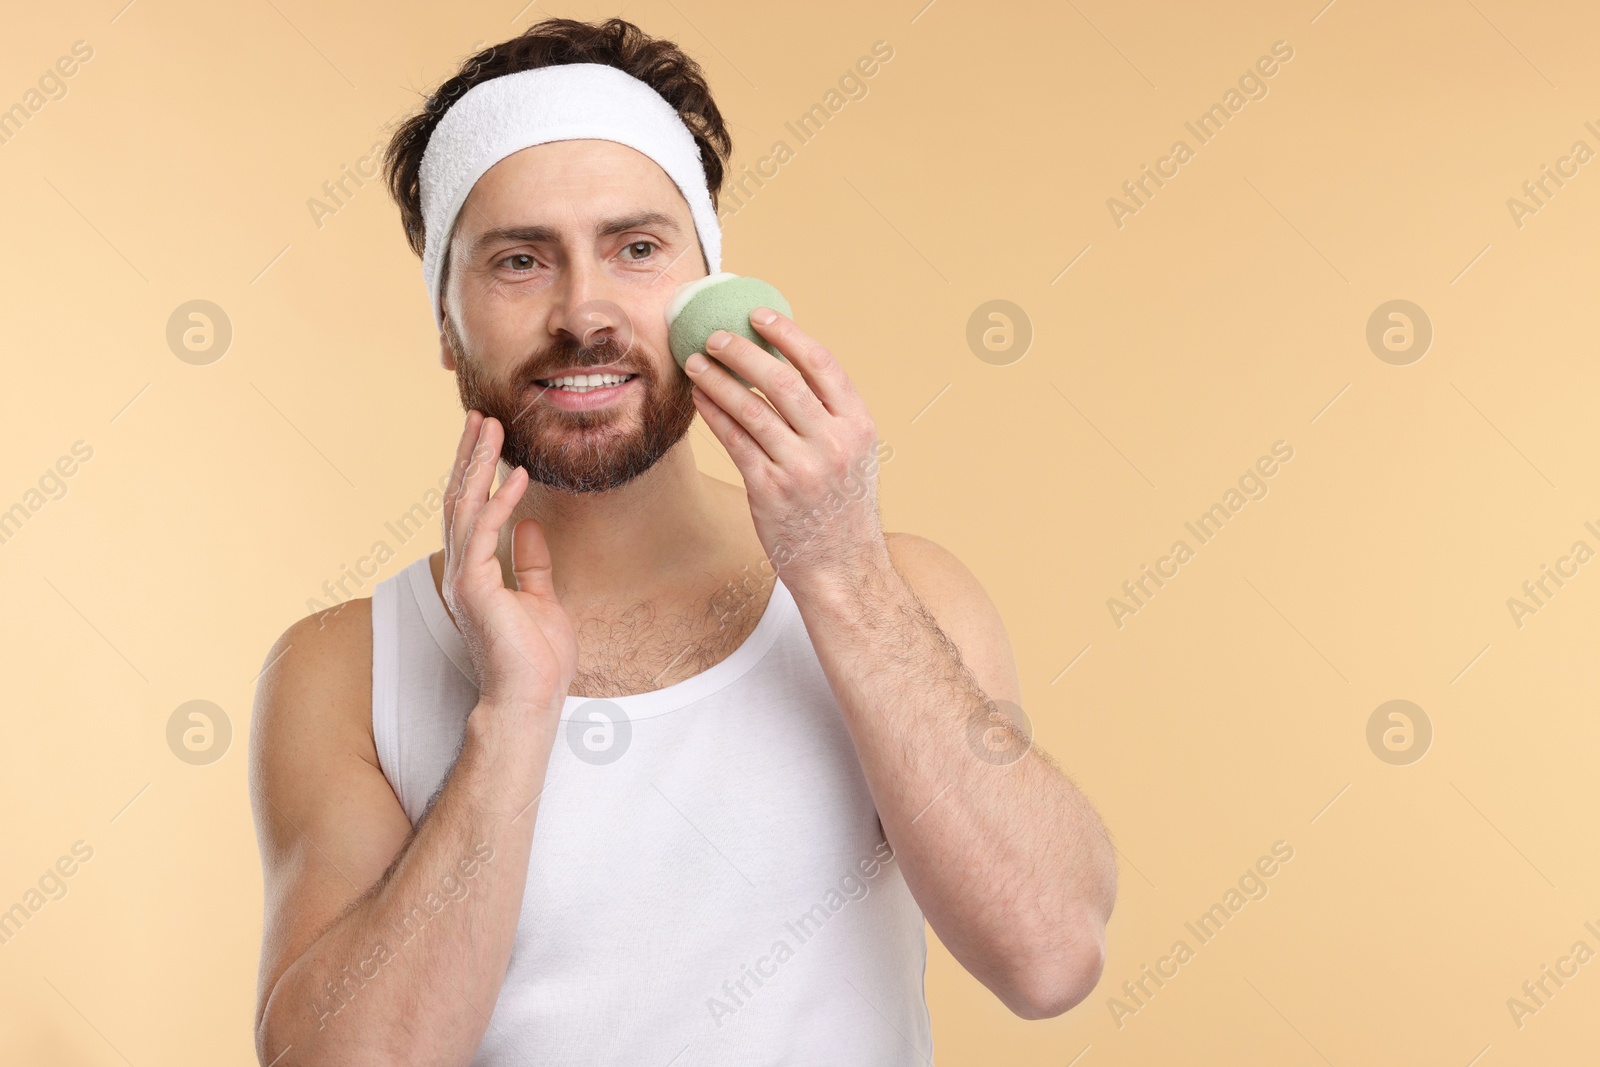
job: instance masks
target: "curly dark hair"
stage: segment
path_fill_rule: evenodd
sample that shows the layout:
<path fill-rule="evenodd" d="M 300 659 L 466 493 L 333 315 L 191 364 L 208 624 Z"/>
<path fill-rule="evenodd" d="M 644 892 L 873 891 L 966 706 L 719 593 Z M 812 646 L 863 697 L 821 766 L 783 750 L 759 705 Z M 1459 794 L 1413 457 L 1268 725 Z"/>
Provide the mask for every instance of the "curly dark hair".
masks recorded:
<path fill-rule="evenodd" d="M 420 112 L 401 123 L 385 151 L 384 172 L 389 192 L 399 206 L 402 224 L 410 247 L 420 258 L 424 251 L 425 233 L 420 200 L 419 172 L 428 141 L 445 112 L 463 93 L 480 82 L 524 70 L 571 63 L 599 63 L 616 67 L 648 84 L 673 107 L 695 138 L 715 210 L 733 142 L 699 65 L 672 41 L 649 36 L 634 24 L 616 17 L 594 24 L 565 18 L 550 18 L 531 26 L 520 35 L 476 52 L 428 97 Z"/>

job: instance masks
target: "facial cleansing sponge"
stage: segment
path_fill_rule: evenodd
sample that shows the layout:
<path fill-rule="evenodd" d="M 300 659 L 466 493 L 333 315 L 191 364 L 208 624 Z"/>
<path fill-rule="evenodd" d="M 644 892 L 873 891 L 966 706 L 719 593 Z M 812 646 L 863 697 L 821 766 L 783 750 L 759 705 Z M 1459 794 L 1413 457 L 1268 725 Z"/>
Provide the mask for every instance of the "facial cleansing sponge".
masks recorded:
<path fill-rule="evenodd" d="M 711 334 L 720 329 L 749 340 L 779 359 L 786 361 L 780 352 L 751 325 L 749 317 L 754 308 L 764 305 L 792 318 L 791 307 L 777 289 L 762 280 L 726 272 L 719 272 L 680 285 L 666 311 L 671 353 L 681 368 L 691 354 L 705 351 L 705 345 Z M 751 385 L 743 377 L 727 368 L 742 384 Z"/>

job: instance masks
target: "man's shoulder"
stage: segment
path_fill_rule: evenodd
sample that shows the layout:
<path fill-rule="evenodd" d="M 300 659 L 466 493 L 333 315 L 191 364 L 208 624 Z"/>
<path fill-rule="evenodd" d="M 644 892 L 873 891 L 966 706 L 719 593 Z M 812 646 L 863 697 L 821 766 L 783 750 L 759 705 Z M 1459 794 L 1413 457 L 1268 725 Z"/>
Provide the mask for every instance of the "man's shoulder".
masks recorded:
<path fill-rule="evenodd" d="M 321 670 L 348 665 L 351 659 L 366 659 L 364 666 L 370 668 L 372 633 L 372 603 L 370 597 L 350 599 L 304 616 L 286 628 L 267 657 L 268 664 L 300 651 L 299 669 L 314 668 Z"/>
<path fill-rule="evenodd" d="M 947 613 L 965 615 L 975 613 L 998 620 L 998 614 L 986 590 L 971 569 L 949 549 L 926 537 L 908 532 L 886 532 L 884 537 L 892 565 L 916 595 L 936 614 Z"/>
<path fill-rule="evenodd" d="M 949 602 L 956 607 L 970 606 L 969 602 L 975 598 L 987 601 L 987 595 L 975 575 L 953 552 L 929 538 L 909 532 L 886 532 L 883 537 L 895 568 L 919 596 Z"/>
<path fill-rule="evenodd" d="M 287 626 L 266 655 L 261 677 L 263 682 L 278 663 L 283 666 L 280 677 L 315 684 L 344 683 L 370 687 L 373 647 L 373 598 L 369 596 L 344 600 L 327 608 L 311 612 Z M 431 568 L 434 557 L 443 553 L 432 553 L 409 563 Z"/>
<path fill-rule="evenodd" d="M 307 615 L 288 626 L 269 650 L 257 680 L 254 729 L 261 741 L 290 734 L 303 736 L 310 733 L 326 739 L 339 734 L 370 737 L 372 646 L 371 598 L 355 598 Z"/>
<path fill-rule="evenodd" d="M 1016 701 L 1020 698 L 1014 655 L 1001 614 L 979 579 L 953 552 L 927 537 L 903 532 L 891 532 L 884 534 L 892 565 L 952 642 L 989 696 Z"/>

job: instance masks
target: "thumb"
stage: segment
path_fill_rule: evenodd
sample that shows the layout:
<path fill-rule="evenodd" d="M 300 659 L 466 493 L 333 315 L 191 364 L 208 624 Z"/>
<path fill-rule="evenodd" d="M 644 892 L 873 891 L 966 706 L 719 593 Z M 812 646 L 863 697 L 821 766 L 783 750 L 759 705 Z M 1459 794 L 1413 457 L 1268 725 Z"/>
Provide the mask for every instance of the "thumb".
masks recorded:
<path fill-rule="evenodd" d="M 552 561 L 547 541 L 540 523 L 531 517 L 517 522 L 513 532 L 512 558 L 513 572 L 519 590 L 540 596 L 554 597 Z"/>

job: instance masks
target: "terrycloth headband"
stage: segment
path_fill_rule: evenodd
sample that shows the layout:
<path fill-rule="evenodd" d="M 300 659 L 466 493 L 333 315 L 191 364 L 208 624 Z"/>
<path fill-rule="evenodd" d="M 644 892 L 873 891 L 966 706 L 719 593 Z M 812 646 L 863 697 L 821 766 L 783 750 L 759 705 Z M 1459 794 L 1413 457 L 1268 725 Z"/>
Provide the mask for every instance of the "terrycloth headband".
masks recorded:
<path fill-rule="evenodd" d="M 424 232 L 423 274 L 437 324 L 442 327 L 440 284 L 445 247 L 456 217 L 476 181 L 495 163 L 521 149 L 558 140 L 601 139 L 628 145 L 653 160 L 673 180 L 689 206 L 710 274 L 720 272 L 721 235 L 695 139 L 674 108 L 648 84 L 606 64 L 576 63 L 530 69 L 490 79 L 473 86 L 448 109 L 432 133 L 418 172 Z"/>

